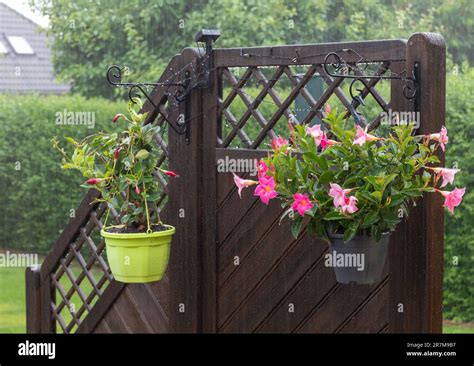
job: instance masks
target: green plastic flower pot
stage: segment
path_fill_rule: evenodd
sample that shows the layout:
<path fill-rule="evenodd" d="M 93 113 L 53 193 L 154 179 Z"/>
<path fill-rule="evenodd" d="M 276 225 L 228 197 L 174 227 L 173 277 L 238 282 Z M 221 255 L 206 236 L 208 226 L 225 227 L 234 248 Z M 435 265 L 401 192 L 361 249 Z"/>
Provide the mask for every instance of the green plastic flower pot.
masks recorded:
<path fill-rule="evenodd" d="M 173 235 L 176 231 L 174 227 L 169 225 L 165 225 L 170 229 L 151 233 L 113 233 L 105 231 L 111 228 L 111 226 L 101 230 L 101 235 L 105 238 L 107 255 L 108 261 L 115 280 L 126 283 L 145 283 L 161 280 L 167 268 L 169 259 L 171 241 Z"/>

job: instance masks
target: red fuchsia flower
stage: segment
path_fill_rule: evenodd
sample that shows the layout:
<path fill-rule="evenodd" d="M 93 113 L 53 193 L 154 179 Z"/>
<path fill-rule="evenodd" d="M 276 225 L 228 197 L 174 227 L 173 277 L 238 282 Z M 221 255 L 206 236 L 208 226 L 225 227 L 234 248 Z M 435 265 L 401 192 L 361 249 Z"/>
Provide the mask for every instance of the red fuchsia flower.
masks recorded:
<path fill-rule="evenodd" d="M 275 185 L 276 185 L 274 180 L 273 177 L 261 177 L 259 180 L 259 184 L 256 188 L 254 194 L 254 196 L 259 196 L 261 201 L 267 205 L 268 205 L 270 199 L 272 199 L 276 197 L 277 196 L 277 192 L 275 190 Z"/>
<path fill-rule="evenodd" d="M 321 146 L 322 150 L 324 150 L 328 147 L 339 143 L 340 142 L 330 139 L 327 138 L 327 134 L 324 132 L 323 131 L 323 135 L 321 139 Z"/>
<path fill-rule="evenodd" d="M 120 152 L 120 148 L 117 148 L 114 152 L 114 160 L 117 160 L 119 157 Z"/>
<path fill-rule="evenodd" d="M 351 189 L 343 189 L 342 187 L 335 183 L 330 183 L 330 185 L 329 196 L 333 197 L 333 201 L 334 205 L 336 208 L 345 204 L 347 196 L 347 194 L 351 192 L 353 190 Z"/>
<path fill-rule="evenodd" d="M 465 188 L 455 188 L 452 192 L 447 191 L 437 190 L 437 192 L 441 193 L 445 198 L 445 203 L 444 201 L 443 207 L 447 207 L 450 212 L 454 214 L 454 208 L 458 206 L 459 206 L 462 201 L 463 196 L 465 192 Z"/>
<path fill-rule="evenodd" d="M 165 174 L 170 177 L 176 178 L 180 176 L 179 175 L 173 171 L 170 170 L 158 169 Z"/>
<path fill-rule="evenodd" d="M 442 183 L 440 187 L 444 187 L 448 184 L 453 184 L 455 176 L 455 174 L 459 172 L 461 170 L 457 169 L 453 169 L 445 168 L 436 167 L 432 168 L 427 168 L 435 172 L 435 174 L 443 179 Z"/>
<path fill-rule="evenodd" d="M 103 181 L 105 179 L 101 178 L 91 178 L 86 181 L 86 184 L 93 185 L 95 185 Z"/>
<path fill-rule="evenodd" d="M 119 118 L 125 115 L 122 114 L 120 113 L 118 114 L 116 114 L 113 119 L 113 123 L 116 123 Z"/>
<path fill-rule="evenodd" d="M 279 150 L 284 147 L 289 145 L 289 141 L 281 136 L 279 134 L 279 136 L 273 139 L 272 142 L 272 149 L 276 151 L 277 150 Z"/>
<path fill-rule="evenodd" d="M 343 214 L 351 214 L 357 211 L 358 211 L 358 209 L 356 205 L 358 201 L 358 199 L 354 196 L 348 196 L 344 197 L 344 204 L 341 205 L 341 209 Z"/>
<path fill-rule="evenodd" d="M 353 145 L 357 144 L 361 146 L 367 142 L 381 140 L 382 138 L 377 137 L 373 135 L 367 133 L 367 125 L 363 130 L 361 126 L 357 125 L 357 127 L 356 125 L 357 131 Z"/>
<path fill-rule="evenodd" d="M 233 172 L 234 178 L 234 182 L 238 189 L 238 193 L 240 198 L 242 189 L 256 184 L 259 182 L 253 180 L 243 179 L 238 176 L 234 173 Z"/>
<path fill-rule="evenodd" d="M 293 202 L 291 207 L 293 211 L 297 211 L 300 215 L 300 216 L 304 216 L 306 212 L 310 210 L 313 206 L 312 202 L 309 199 L 307 194 L 300 194 L 298 193 L 293 195 L 294 202 Z"/>
<path fill-rule="evenodd" d="M 317 124 L 312 127 L 307 127 L 306 129 L 306 133 L 314 138 L 314 139 L 316 146 L 319 146 L 320 145 L 322 140 L 325 135 L 325 133 L 321 130 L 321 126 L 318 124 Z"/>
<path fill-rule="evenodd" d="M 135 188 L 135 192 L 139 195 L 140 195 L 141 191 L 139 187 L 137 185 Z"/>
<path fill-rule="evenodd" d="M 441 132 L 428 135 L 429 139 L 432 140 L 438 141 L 442 151 L 445 151 L 445 146 L 448 142 L 449 140 L 446 127 L 443 126 L 440 131 Z"/>
<path fill-rule="evenodd" d="M 325 114 L 329 114 L 331 111 L 331 107 L 328 102 L 327 104 L 326 102 L 325 109 Z"/>

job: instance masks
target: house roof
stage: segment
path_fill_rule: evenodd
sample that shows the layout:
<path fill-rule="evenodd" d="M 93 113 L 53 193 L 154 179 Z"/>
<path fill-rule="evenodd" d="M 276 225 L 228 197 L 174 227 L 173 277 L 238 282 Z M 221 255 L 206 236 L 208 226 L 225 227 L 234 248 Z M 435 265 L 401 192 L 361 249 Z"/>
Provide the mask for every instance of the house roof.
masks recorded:
<path fill-rule="evenodd" d="M 40 32 L 39 25 L 2 3 L 0 3 L 0 42 L 8 53 L 1 53 L 2 45 L 0 45 L 0 92 L 13 92 L 20 93 L 24 92 L 37 91 L 41 93 L 54 93 L 58 94 L 67 92 L 71 87 L 57 82 L 54 73 L 50 48 L 48 46 L 49 38 Z M 23 37 L 34 51 L 34 54 L 21 54 L 15 51 L 10 42 L 8 37 Z"/>

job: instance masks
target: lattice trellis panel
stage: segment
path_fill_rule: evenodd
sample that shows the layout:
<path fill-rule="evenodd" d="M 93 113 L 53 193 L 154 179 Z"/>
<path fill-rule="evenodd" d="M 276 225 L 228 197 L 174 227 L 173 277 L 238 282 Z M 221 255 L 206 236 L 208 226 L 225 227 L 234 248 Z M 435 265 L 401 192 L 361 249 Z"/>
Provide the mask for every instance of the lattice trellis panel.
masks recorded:
<path fill-rule="evenodd" d="M 105 241 L 99 234 L 104 224 L 107 208 L 105 203 L 96 203 L 90 213 L 88 219 L 80 229 L 75 241 L 69 243 L 67 252 L 59 260 L 57 271 L 50 274 L 51 286 L 56 298 L 51 304 L 52 317 L 56 324 L 57 332 L 73 333 L 92 309 L 95 303 L 102 295 L 107 287 L 114 278 L 106 261 Z M 166 125 L 165 121 L 169 112 L 168 102 L 164 102 L 160 107 L 154 123 L 162 127 L 162 133 L 156 136 L 155 141 L 162 151 L 157 163 L 158 168 L 166 169 L 169 157 L 169 153 L 165 131 Z M 155 176 L 162 186 L 162 192 L 156 203 L 160 212 L 166 206 L 168 192 L 168 178 L 157 169 Z M 110 225 L 112 221 L 119 224 L 119 215 L 111 209 L 106 225 Z"/>
<path fill-rule="evenodd" d="M 390 94 L 389 81 L 377 79 L 362 79 L 357 86 L 357 90 L 366 105 L 362 106 L 349 96 L 349 86 L 353 79 L 348 79 L 341 77 L 331 77 L 326 72 L 321 64 L 296 66 L 288 65 L 264 67 L 226 68 L 221 68 L 223 95 L 218 101 L 219 105 L 219 113 L 222 123 L 221 134 L 218 138 L 218 147 L 261 149 L 268 148 L 272 139 L 279 134 L 288 136 L 287 122 L 306 124 L 316 118 L 324 118 L 324 107 L 327 102 L 333 107 L 338 107 L 339 111 L 351 109 L 351 105 L 364 114 L 372 129 L 379 126 L 383 116 L 382 112 L 389 112 L 389 105 Z M 308 87 L 308 82 L 314 77 L 322 77 L 324 91 L 318 99 L 312 94 Z M 371 73 L 375 76 L 383 75 L 390 71 L 390 62 L 370 64 Z M 297 119 L 295 111 L 295 102 L 297 98 L 302 98 L 308 107 L 306 116 L 301 121 Z M 352 117 L 348 112 L 347 116 Z"/>

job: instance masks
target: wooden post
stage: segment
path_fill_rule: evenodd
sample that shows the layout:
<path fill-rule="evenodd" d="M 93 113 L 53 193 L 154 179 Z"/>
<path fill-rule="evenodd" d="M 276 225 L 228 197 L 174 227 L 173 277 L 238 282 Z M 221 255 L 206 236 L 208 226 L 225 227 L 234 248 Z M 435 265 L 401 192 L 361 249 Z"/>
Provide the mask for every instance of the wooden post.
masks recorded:
<path fill-rule="evenodd" d="M 201 186 L 202 112 L 202 89 L 194 89 L 186 101 L 180 104 L 179 114 L 184 114 L 185 120 L 189 120 L 190 136 L 189 144 L 186 140 L 185 135 L 178 135 L 171 129 L 169 133 L 170 161 L 170 168 L 179 173 L 180 177 L 170 184 L 170 197 L 168 213 L 171 224 L 178 228 L 173 240 L 170 262 L 170 332 L 191 333 L 199 332 L 201 328 L 201 258 L 200 254 L 201 232 L 200 228 L 201 212 Z M 189 78 L 194 75 L 193 67 L 183 68 L 199 56 L 198 50 L 189 48 L 182 51 L 179 61 L 181 71 L 179 78 L 184 80 L 186 71 L 190 71 Z M 173 124 L 178 116 L 173 115 L 171 121 Z M 200 65 L 194 65 L 195 69 Z"/>
<path fill-rule="evenodd" d="M 26 288 L 26 333 L 41 333 L 41 304 L 40 281 L 40 272 L 39 265 L 35 267 L 27 267 L 25 272 Z"/>
<path fill-rule="evenodd" d="M 417 202 L 417 206 L 410 208 L 410 217 L 406 224 L 404 251 L 404 273 L 405 298 L 402 302 L 404 307 L 404 332 L 441 333 L 442 329 L 442 297 L 443 275 L 444 221 L 444 209 L 442 205 L 443 201 L 441 195 L 434 193 L 429 193 Z M 415 99 L 411 104 L 412 110 L 419 111 L 420 125 L 419 134 L 437 133 L 445 123 L 445 55 L 446 49 L 444 40 L 440 35 L 432 33 L 415 33 L 409 39 L 407 45 L 407 62 L 406 67 L 409 76 L 414 70 L 418 78 L 418 91 Z M 444 163 L 444 154 L 439 154 L 442 164 Z"/>
<path fill-rule="evenodd" d="M 41 301 L 41 333 L 56 333 L 56 324 L 53 318 L 52 313 L 51 304 L 55 302 L 55 295 L 54 290 L 51 285 L 51 280 L 50 276 L 54 274 L 48 274 L 41 277 L 40 283 Z"/>

